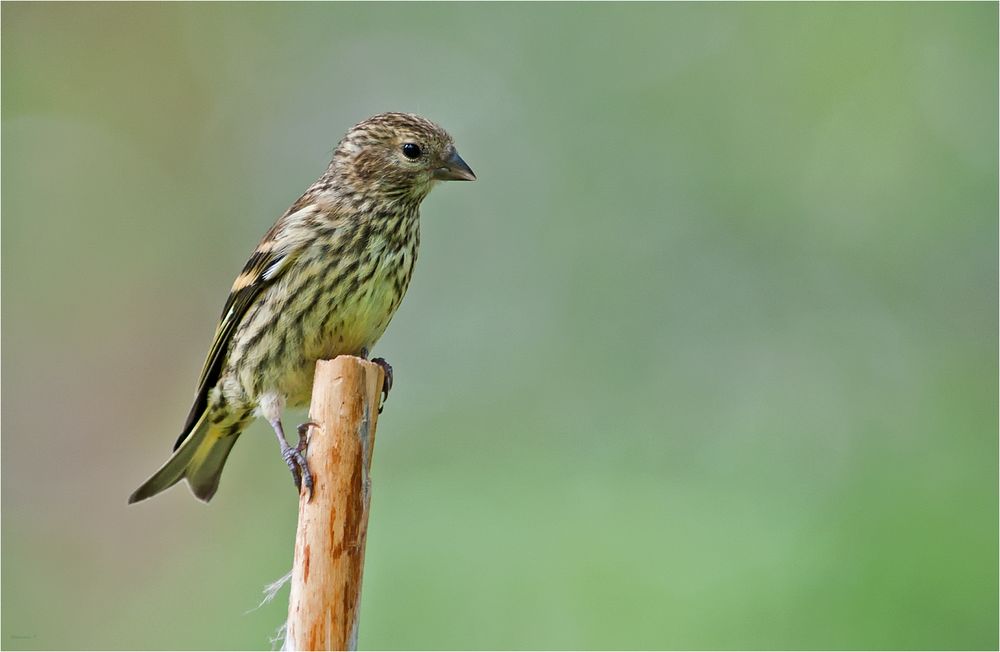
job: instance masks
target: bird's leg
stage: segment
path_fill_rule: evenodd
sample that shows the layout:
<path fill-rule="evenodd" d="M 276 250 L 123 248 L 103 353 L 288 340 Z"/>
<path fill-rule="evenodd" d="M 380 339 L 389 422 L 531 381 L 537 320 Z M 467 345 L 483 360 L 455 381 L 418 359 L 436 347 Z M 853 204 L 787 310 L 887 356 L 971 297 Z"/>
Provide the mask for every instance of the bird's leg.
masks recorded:
<path fill-rule="evenodd" d="M 383 358 L 379 357 L 372 360 L 372 362 L 380 366 L 384 372 L 383 393 L 382 400 L 378 412 L 381 414 L 385 402 L 386 402 L 393 383 L 393 370 L 391 365 Z"/>
<path fill-rule="evenodd" d="M 288 442 L 285 436 L 280 418 L 276 418 L 270 421 L 278 439 L 282 456 L 291 471 L 295 485 L 300 489 L 304 484 L 310 497 L 314 484 L 305 459 L 298 447 L 292 447 Z"/>

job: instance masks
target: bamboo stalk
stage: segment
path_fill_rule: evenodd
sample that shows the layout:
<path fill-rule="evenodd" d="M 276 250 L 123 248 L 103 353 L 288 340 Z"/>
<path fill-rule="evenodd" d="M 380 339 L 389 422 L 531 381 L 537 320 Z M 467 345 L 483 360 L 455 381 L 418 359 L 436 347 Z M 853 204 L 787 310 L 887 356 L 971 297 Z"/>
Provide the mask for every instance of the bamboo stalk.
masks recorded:
<path fill-rule="evenodd" d="M 315 483 L 310 500 L 303 489 L 300 499 L 285 645 L 284 650 L 356 650 L 365 547 L 370 503 L 369 474 L 378 413 L 378 403 L 383 381 L 383 371 L 377 364 L 352 356 L 340 356 L 333 360 L 317 362 L 309 418 L 320 426 L 311 428 L 307 459 Z"/>

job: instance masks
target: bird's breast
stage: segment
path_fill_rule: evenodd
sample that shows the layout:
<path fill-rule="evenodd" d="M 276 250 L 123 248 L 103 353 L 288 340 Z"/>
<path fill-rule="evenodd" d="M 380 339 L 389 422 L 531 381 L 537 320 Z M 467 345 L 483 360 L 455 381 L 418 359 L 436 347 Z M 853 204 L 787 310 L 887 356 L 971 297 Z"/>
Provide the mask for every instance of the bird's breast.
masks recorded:
<path fill-rule="evenodd" d="M 409 284 L 416 255 L 416 236 L 398 240 L 386 235 L 372 235 L 363 249 L 353 259 L 340 261 L 330 269 L 327 285 L 333 289 L 327 301 L 321 303 L 320 314 L 316 316 L 320 326 L 306 342 L 306 356 L 312 359 L 324 359 L 343 354 L 358 354 L 371 349 L 384 332 L 401 301 Z"/>
<path fill-rule="evenodd" d="M 369 352 L 383 333 L 403 298 L 411 277 L 419 240 L 415 218 L 408 229 L 370 231 L 362 238 L 329 242 L 316 242 L 305 251 L 279 283 L 268 290 L 237 335 L 229 361 L 247 395 L 253 397 L 268 391 L 277 391 L 285 395 L 290 406 L 308 403 L 316 360 Z"/>

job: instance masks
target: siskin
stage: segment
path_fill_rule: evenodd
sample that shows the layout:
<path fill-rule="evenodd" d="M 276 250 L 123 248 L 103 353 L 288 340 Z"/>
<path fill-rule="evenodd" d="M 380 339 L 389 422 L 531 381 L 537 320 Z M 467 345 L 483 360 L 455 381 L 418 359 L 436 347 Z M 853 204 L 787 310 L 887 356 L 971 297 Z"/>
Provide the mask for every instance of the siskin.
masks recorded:
<path fill-rule="evenodd" d="M 326 171 L 274 224 L 255 249 L 230 291 L 198 384 L 195 400 L 172 455 L 163 466 L 128 498 L 130 503 L 145 500 L 185 478 L 196 497 L 207 502 L 215 495 L 226 458 L 241 432 L 258 416 L 265 418 L 274 430 L 296 485 L 311 490 L 312 481 L 304 456 L 306 424 L 299 427 L 299 444 L 293 447 L 286 440 L 281 423 L 283 408 L 307 405 L 310 397 L 316 360 L 348 354 L 367 358 L 402 300 L 411 277 L 419 242 L 419 206 L 437 180 L 476 180 L 473 172 L 458 154 L 449 135 L 436 124 L 413 114 L 385 113 L 370 118 L 353 127 L 340 142 Z M 391 369 L 382 359 L 375 359 L 386 368 L 386 388 L 391 384 Z"/>

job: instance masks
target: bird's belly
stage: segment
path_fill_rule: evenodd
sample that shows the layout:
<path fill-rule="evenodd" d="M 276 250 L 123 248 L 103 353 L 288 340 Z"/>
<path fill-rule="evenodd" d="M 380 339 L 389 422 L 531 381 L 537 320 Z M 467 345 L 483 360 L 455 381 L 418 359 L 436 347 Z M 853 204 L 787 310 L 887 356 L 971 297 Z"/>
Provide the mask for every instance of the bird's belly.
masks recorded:
<path fill-rule="evenodd" d="M 312 360 L 331 358 L 341 354 L 358 355 L 368 352 L 384 332 L 401 298 L 396 296 L 391 283 L 385 282 L 381 279 L 375 278 L 342 302 L 318 317 L 323 326 L 310 337 L 306 337 L 305 356 Z"/>
<path fill-rule="evenodd" d="M 285 376 L 279 384 L 284 389 L 290 406 L 307 404 L 311 393 L 315 362 L 322 359 L 331 359 L 339 355 L 367 355 L 386 329 L 402 298 L 405 287 L 397 282 L 397 270 L 393 265 L 382 264 L 359 285 L 356 290 L 316 302 L 315 314 L 305 315 L 304 320 L 314 326 L 304 328 L 301 357 L 290 356 Z"/>

